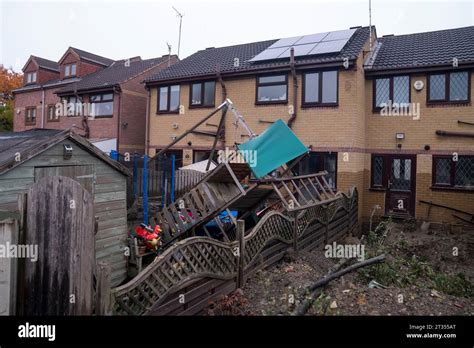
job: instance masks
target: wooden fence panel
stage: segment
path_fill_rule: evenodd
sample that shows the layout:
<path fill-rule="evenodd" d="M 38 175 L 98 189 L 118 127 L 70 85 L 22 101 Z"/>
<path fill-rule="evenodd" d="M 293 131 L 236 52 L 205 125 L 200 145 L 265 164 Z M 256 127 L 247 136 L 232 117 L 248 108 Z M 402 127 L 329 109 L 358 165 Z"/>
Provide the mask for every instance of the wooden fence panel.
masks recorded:
<path fill-rule="evenodd" d="M 10 257 L 0 257 L 0 316 L 5 315 L 16 315 L 16 291 L 17 269 L 17 259 Z M 18 225 L 18 217 L 16 217 L 17 213 L 1 212 L 0 210 L 0 245 L 5 245 L 9 242 L 12 246 L 18 244 L 18 238 L 19 234 Z"/>
<path fill-rule="evenodd" d="M 308 208 L 290 216 L 274 211 L 267 213 L 243 239 L 231 242 L 220 242 L 208 237 L 191 237 L 178 242 L 159 256 L 141 273 L 127 284 L 112 290 L 115 301 L 113 312 L 118 314 L 141 315 L 145 314 L 162 315 L 188 315 L 200 313 L 211 300 L 231 292 L 238 286 L 238 274 L 243 274 L 244 281 L 257 270 L 269 267 L 281 260 L 290 247 L 296 246 L 298 250 L 311 250 L 322 247 L 327 243 L 348 234 L 357 223 L 358 210 L 358 198 L 357 191 L 354 187 L 348 194 L 342 194 L 333 202 Z M 240 246 L 245 246 L 242 254 L 236 253 Z"/>
<path fill-rule="evenodd" d="M 92 308 L 93 286 L 92 281 L 95 258 L 93 196 L 78 183 L 70 178 L 60 176 L 44 177 L 29 188 L 27 196 L 27 227 L 25 244 L 38 246 L 38 260 L 34 262 L 25 261 L 25 288 L 24 309 L 25 315 L 92 315 Z"/>

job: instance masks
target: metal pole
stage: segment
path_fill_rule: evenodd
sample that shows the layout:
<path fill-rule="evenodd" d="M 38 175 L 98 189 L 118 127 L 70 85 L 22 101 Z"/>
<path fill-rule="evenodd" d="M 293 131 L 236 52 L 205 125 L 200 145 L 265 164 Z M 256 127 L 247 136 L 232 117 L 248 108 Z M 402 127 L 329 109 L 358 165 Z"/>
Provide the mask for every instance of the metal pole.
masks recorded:
<path fill-rule="evenodd" d="M 181 140 L 190 133 L 217 113 L 224 107 L 227 107 L 228 103 L 227 100 L 220 105 L 212 112 L 192 127 L 191 128 L 187 130 L 168 145 L 162 149 L 157 153 L 155 155 L 152 159 L 152 160 L 159 157 L 158 156 L 162 154 L 168 150 L 170 148 Z"/>
<path fill-rule="evenodd" d="M 170 198 L 171 202 L 174 202 L 175 198 L 174 196 L 175 184 L 175 154 L 172 154 L 171 157 L 171 179 Z"/>
<path fill-rule="evenodd" d="M 135 199 L 137 196 L 137 192 L 138 174 L 138 157 L 136 153 L 134 153 L 133 160 L 133 192 Z"/>
<path fill-rule="evenodd" d="M 143 175 L 142 179 L 143 195 L 143 205 L 144 223 L 148 225 L 148 186 L 147 165 L 147 155 L 145 154 L 143 158 Z"/>

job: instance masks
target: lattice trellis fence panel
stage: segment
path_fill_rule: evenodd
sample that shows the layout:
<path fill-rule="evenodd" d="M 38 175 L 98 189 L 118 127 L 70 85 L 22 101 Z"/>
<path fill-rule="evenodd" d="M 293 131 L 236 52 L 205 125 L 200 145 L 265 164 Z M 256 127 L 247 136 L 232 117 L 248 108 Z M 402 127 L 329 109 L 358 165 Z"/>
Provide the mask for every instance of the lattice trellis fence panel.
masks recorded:
<path fill-rule="evenodd" d="M 237 279 L 239 255 L 235 253 L 235 248 L 239 245 L 237 241 L 225 243 L 206 237 L 191 237 L 177 243 L 154 260 L 142 273 L 126 284 L 112 290 L 113 310 L 114 314 L 142 315 L 151 312 L 162 304 L 170 295 L 193 281 L 205 278 L 228 280 Z M 358 194 L 354 187 L 348 194 L 342 193 L 337 200 L 325 205 L 314 206 L 298 213 L 295 225 L 295 217 L 273 211 L 264 216 L 245 238 L 244 261 L 244 274 L 247 266 L 252 264 L 260 254 L 264 253 L 266 246 L 273 245 L 277 242 L 292 246 L 294 242 L 294 229 L 296 224 L 297 244 L 301 241 L 310 247 L 315 245 L 307 238 L 313 230 L 321 231 L 321 225 L 331 237 L 340 236 L 348 233 L 357 224 L 358 208 Z M 321 237 L 309 237 L 319 242 Z M 335 230 L 331 235 L 331 227 Z"/>

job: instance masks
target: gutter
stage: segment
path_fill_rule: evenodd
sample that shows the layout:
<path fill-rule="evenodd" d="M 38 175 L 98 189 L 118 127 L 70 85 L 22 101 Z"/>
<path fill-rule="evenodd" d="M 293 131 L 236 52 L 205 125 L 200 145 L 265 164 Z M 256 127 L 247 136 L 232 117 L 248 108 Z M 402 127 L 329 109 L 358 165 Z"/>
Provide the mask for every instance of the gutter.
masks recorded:
<path fill-rule="evenodd" d="M 121 105 L 122 101 L 121 94 L 119 91 L 118 92 L 114 86 L 113 91 L 113 93 L 118 95 L 119 99 L 118 104 L 118 112 L 117 116 L 118 120 L 117 129 L 117 144 L 116 151 L 119 152 L 120 137 L 121 123 Z"/>
<path fill-rule="evenodd" d="M 42 92 L 42 102 L 41 100 L 42 108 L 42 115 L 41 124 L 41 128 L 44 128 L 45 119 L 44 121 L 45 115 L 45 92 L 44 87 L 41 88 Z"/>
<path fill-rule="evenodd" d="M 366 76 L 373 76 L 390 75 L 404 73 L 413 73 L 420 72 L 420 73 L 433 71 L 460 70 L 474 68 L 474 62 L 459 62 L 458 68 L 453 68 L 452 63 L 431 64 L 415 66 L 399 67 L 388 67 L 386 68 L 382 67 L 374 69 L 366 66 L 364 67 L 364 71 Z"/>
<path fill-rule="evenodd" d="M 146 118 L 145 137 L 145 145 L 146 143 L 145 150 L 145 155 L 149 155 L 150 141 L 150 133 L 149 135 L 150 129 L 150 125 L 149 127 L 151 117 L 150 110 L 151 96 L 151 92 L 150 88 L 146 87 L 147 91 L 147 95 L 146 114 Z"/>

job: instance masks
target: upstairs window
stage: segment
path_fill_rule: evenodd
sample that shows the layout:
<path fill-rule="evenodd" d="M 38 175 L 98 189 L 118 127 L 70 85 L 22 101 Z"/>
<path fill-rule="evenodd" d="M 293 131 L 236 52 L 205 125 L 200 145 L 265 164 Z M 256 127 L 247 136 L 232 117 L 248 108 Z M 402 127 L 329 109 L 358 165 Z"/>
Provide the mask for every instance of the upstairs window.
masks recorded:
<path fill-rule="evenodd" d="M 433 172 L 432 183 L 433 187 L 442 188 L 456 188 L 474 190 L 474 156 L 459 156 L 455 162 L 452 156 L 433 156 Z"/>
<path fill-rule="evenodd" d="M 215 81 L 206 81 L 208 82 L 193 83 L 191 84 L 190 99 L 190 107 L 213 107 L 215 102 L 214 103 L 215 97 Z"/>
<path fill-rule="evenodd" d="M 338 101 L 338 70 L 333 71 L 311 72 L 303 73 L 303 106 L 326 106 L 337 105 Z"/>
<path fill-rule="evenodd" d="M 466 70 L 461 72 L 440 73 L 429 75 L 428 78 L 428 102 L 436 103 L 437 102 L 451 102 L 456 103 L 469 101 L 470 86 L 469 79 L 469 74 Z"/>
<path fill-rule="evenodd" d="M 64 108 L 62 112 L 66 114 L 62 116 L 72 117 L 81 115 L 82 111 L 82 104 L 77 97 L 73 96 L 69 96 L 71 97 L 63 97 L 62 100 L 62 105 L 66 104 L 65 108 Z"/>
<path fill-rule="evenodd" d="M 26 83 L 29 84 L 36 83 L 37 79 L 37 72 L 29 72 L 31 73 L 27 73 L 26 78 Z"/>
<path fill-rule="evenodd" d="M 93 117 L 113 117 L 113 93 L 107 93 L 105 94 L 90 95 L 90 101 L 93 106 Z"/>
<path fill-rule="evenodd" d="M 36 123 L 36 107 L 30 107 L 25 109 L 25 124 L 28 125 L 35 125 Z"/>
<path fill-rule="evenodd" d="M 56 109 L 55 105 L 48 105 L 47 110 L 47 118 L 48 122 L 58 122 L 59 120 L 58 114 L 57 116 L 56 113 Z"/>
<path fill-rule="evenodd" d="M 69 64 L 65 65 L 64 76 L 67 77 L 71 77 L 76 76 L 76 65 L 75 63 L 73 64 Z"/>
<path fill-rule="evenodd" d="M 400 106 L 404 106 L 410 103 L 410 78 L 407 74 L 402 76 L 395 76 L 383 78 L 378 78 L 374 80 L 374 109 L 379 109 L 390 104 L 397 104 Z"/>
<path fill-rule="evenodd" d="M 180 97 L 180 85 L 172 85 L 170 86 L 164 86 L 158 88 L 158 103 L 157 101 L 158 109 L 158 113 L 179 113 Z"/>
<path fill-rule="evenodd" d="M 257 78 L 257 83 L 256 104 L 270 104 L 287 103 L 287 96 L 288 84 L 287 75 L 274 75 L 272 76 L 263 76 Z"/>

